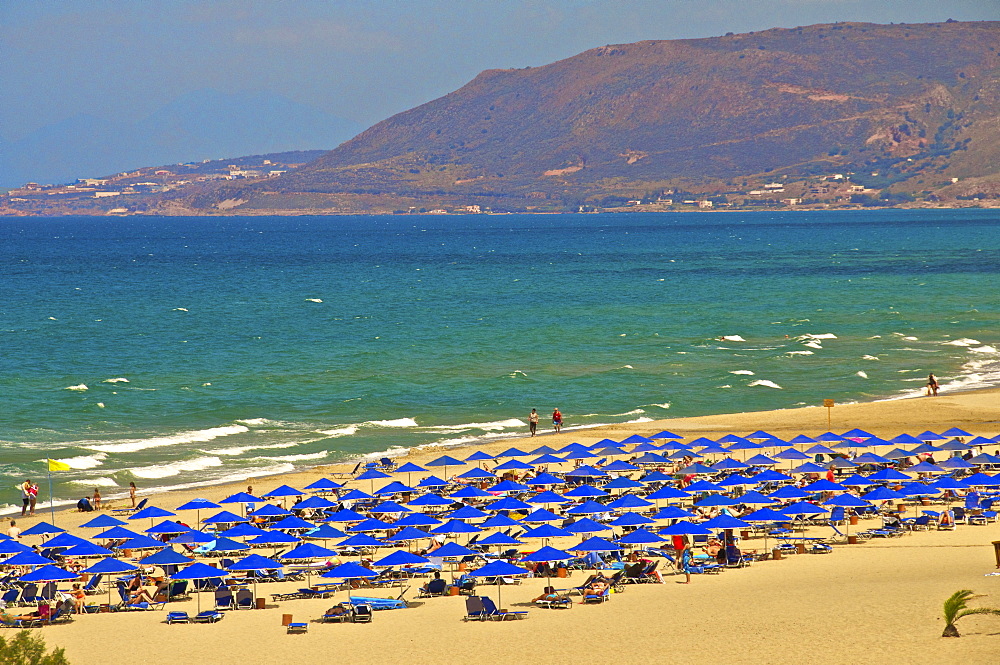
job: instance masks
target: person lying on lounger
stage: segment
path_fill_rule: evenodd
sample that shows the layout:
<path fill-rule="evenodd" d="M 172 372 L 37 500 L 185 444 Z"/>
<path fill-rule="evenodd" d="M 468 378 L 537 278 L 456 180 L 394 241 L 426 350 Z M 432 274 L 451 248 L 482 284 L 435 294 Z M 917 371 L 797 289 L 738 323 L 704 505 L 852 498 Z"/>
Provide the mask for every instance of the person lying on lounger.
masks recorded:
<path fill-rule="evenodd" d="M 350 610 L 342 603 L 338 603 L 340 604 L 335 605 L 330 608 L 325 612 L 325 616 L 329 617 L 332 616 L 343 616 L 349 614 Z"/>
<path fill-rule="evenodd" d="M 149 603 L 155 603 L 155 596 L 158 590 L 156 585 L 152 585 L 150 586 L 143 586 L 136 592 L 130 596 L 129 604 L 136 604 L 144 602 Z"/>
<path fill-rule="evenodd" d="M 557 593 L 554 587 L 546 586 L 542 594 L 531 601 L 534 602 L 551 602 L 566 599 L 567 597 Z"/>

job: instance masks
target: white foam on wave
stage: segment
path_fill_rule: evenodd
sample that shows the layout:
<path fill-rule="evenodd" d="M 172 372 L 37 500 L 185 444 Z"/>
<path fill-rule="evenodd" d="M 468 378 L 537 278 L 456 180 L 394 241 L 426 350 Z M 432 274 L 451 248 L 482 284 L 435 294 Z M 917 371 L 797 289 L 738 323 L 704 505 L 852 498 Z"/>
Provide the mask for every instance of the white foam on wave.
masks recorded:
<path fill-rule="evenodd" d="M 146 439 L 130 440 L 114 443 L 107 443 L 95 445 L 80 445 L 83 447 L 98 451 L 126 453 L 139 451 L 151 448 L 171 446 L 181 444 L 206 442 L 219 438 L 249 431 L 248 427 L 241 425 L 232 425 L 185 432 L 171 436 L 157 437 Z"/>
<path fill-rule="evenodd" d="M 333 438 L 353 435 L 358 431 L 359 427 L 358 425 L 349 425 L 349 426 L 341 428 L 329 430 L 319 430 L 320 433 Z"/>
<path fill-rule="evenodd" d="M 108 456 L 104 453 L 87 456 L 81 456 L 57 459 L 56 461 L 69 465 L 71 469 L 78 470 L 83 470 L 95 468 L 102 465 L 103 461 Z"/>
<path fill-rule="evenodd" d="M 787 355 L 813 355 L 814 353 L 813 351 L 803 350 L 798 350 L 794 351 L 790 351 L 785 354 Z"/>
<path fill-rule="evenodd" d="M 88 386 L 81 383 L 76 385 L 68 386 L 63 389 L 73 391 L 85 391 L 89 390 Z"/>
<path fill-rule="evenodd" d="M 969 347 L 980 344 L 982 343 L 978 340 L 970 338 L 961 338 L 945 342 L 942 344 L 965 347 Z"/>
<path fill-rule="evenodd" d="M 826 333 L 814 334 L 806 333 L 798 337 L 799 340 L 810 340 L 833 339 L 839 339 L 836 335 L 832 333 Z"/>
<path fill-rule="evenodd" d="M 667 402 L 668 403 L 654 403 L 643 406 L 653 406 L 658 407 L 662 409 L 667 409 L 671 408 L 671 403 Z"/>
<path fill-rule="evenodd" d="M 322 452 L 282 456 L 263 456 L 256 458 L 270 461 L 289 462 L 312 460 L 318 460 L 327 457 L 329 451 L 320 451 Z"/>
<path fill-rule="evenodd" d="M 783 389 L 780 385 L 768 380 L 756 380 L 749 383 L 748 386 L 749 387 L 759 386 L 772 388 L 777 389 Z"/>
<path fill-rule="evenodd" d="M 284 449 L 297 446 L 300 443 L 292 442 L 287 443 L 265 444 L 258 445 L 242 446 L 206 450 L 201 448 L 199 451 L 205 454 L 210 455 L 237 456 L 253 450 Z"/>
<path fill-rule="evenodd" d="M 104 379 L 103 383 L 115 384 L 120 383 L 129 383 L 128 379 L 124 377 L 119 377 L 115 378 Z"/>
<path fill-rule="evenodd" d="M 175 308 L 173 308 L 172 311 L 177 311 L 186 312 L 190 311 L 187 308 L 179 307 Z"/>
<path fill-rule="evenodd" d="M 305 301 L 309 302 L 318 303 L 322 303 L 323 301 L 322 299 L 316 298 L 306 298 Z"/>
<path fill-rule="evenodd" d="M 412 418 L 398 418 L 400 419 L 383 420 L 367 421 L 365 424 L 379 427 L 400 428 L 419 427 L 418 423 Z"/>
<path fill-rule="evenodd" d="M 856 371 L 857 376 L 867 379 L 868 377 L 867 373 L 862 370 L 857 372 Z"/>
<path fill-rule="evenodd" d="M 68 484 L 72 484 L 79 485 L 97 487 L 119 487 L 118 483 L 113 479 L 106 477 L 93 478 L 77 479 L 68 481 Z"/>
<path fill-rule="evenodd" d="M 618 368 L 619 369 L 633 369 L 635 368 L 631 365 L 624 365 Z"/>
<path fill-rule="evenodd" d="M 500 421 L 486 422 L 480 423 L 476 422 L 450 426 L 441 425 L 428 428 L 428 431 L 435 432 L 464 431 L 466 430 L 477 429 L 485 431 L 500 431 L 508 428 L 517 427 L 527 427 L 526 423 L 515 418 Z"/>
<path fill-rule="evenodd" d="M 994 354 L 998 353 L 997 348 L 989 345 L 983 345 L 985 346 L 975 347 L 969 348 L 969 351 L 977 353 L 990 353 Z"/>
<path fill-rule="evenodd" d="M 522 377 L 527 378 L 528 374 L 521 370 L 516 370 L 507 375 L 509 378 L 513 378 Z"/>
<path fill-rule="evenodd" d="M 641 408 L 637 408 L 627 412 L 622 413 L 612 414 L 613 417 L 621 417 L 633 415 L 637 415 L 645 413 L 645 410 Z"/>
<path fill-rule="evenodd" d="M 905 336 L 901 338 L 906 341 L 919 341 L 918 337 L 912 336 Z"/>
<path fill-rule="evenodd" d="M 880 359 L 879 357 L 867 354 L 862 356 L 862 359 L 866 360 L 875 361 L 879 361 Z"/>
<path fill-rule="evenodd" d="M 184 472 L 198 471 L 214 467 L 223 466 L 220 457 L 208 456 L 164 464 L 128 469 L 136 478 L 156 479 L 174 476 Z"/>
<path fill-rule="evenodd" d="M 274 421 L 266 418 L 252 418 L 248 419 L 239 419 L 235 422 L 250 426 L 256 426 L 277 425 L 282 424 L 278 421 Z"/>
<path fill-rule="evenodd" d="M 746 342 L 745 338 L 739 335 L 724 335 L 719 339 L 727 341 Z"/>
<path fill-rule="evenodd" d="M 747 370 L 733 370 L 728 372 L 731 374 L 738 375 L 747 375 L 751 376 L 755 374 L 753 371 Z"/>

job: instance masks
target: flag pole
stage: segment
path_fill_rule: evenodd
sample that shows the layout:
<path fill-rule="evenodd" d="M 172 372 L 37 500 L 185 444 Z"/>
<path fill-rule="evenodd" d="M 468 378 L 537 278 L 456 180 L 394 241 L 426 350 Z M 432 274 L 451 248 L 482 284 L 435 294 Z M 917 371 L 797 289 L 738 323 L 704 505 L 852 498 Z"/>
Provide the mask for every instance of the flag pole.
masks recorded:
<path fill-rule="evenodd" d="M 53 494 L 52 486 L 51 467 L 48 463 L 47 459 L 48 477 L 49 494 L 50 510 L 50 514 L 51 522 L 54 526 L 55 524 Z"/>

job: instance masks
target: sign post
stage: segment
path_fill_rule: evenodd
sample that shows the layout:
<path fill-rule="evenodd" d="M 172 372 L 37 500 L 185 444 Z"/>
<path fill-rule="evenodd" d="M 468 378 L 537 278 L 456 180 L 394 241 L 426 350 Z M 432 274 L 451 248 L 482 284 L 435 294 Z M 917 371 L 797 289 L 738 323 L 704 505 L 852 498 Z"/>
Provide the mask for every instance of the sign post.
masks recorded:
<path fill-rule="evenodd" d="M 832 408 L 834 407 L 835 403 L 833 399 L 823 399 L 823 406 L 827 408 L 828 414 L 828 429 L 832 429 Z"/>

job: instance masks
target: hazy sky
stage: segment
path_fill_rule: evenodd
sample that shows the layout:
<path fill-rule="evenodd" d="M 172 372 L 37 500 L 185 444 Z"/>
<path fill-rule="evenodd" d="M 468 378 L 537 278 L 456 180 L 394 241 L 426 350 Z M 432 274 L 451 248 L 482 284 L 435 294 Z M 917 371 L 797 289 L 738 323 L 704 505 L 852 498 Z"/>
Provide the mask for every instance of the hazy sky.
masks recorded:
<path fill-rule="evenodd" d="M 30 132 L 83 113 L 114 122 L 132 122 L 193 90 L 212 89 L 224 92 L 275 93 L 365 126 L 460 87 L 483 69 L 537 66 L 601 45 L 651 39 L 685 38 L 834 21 L 913 22 L 1000 19 L 1000 0 L 659 0 L 610 1 L 580 0 L 398 0 L 394 2 L 335 0 L 159 0 L 50 0 L 39 2 L 9 1 L 0 3 L 0 143 L 19 140 Z"/>

